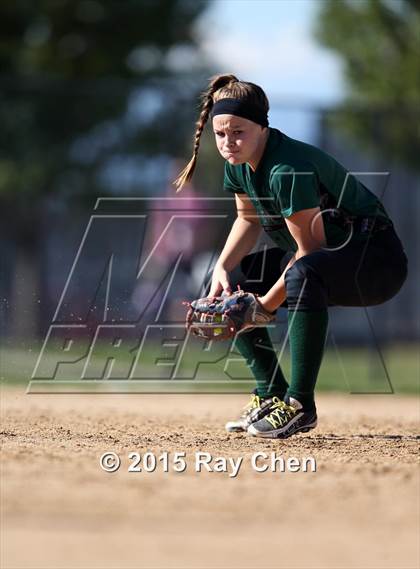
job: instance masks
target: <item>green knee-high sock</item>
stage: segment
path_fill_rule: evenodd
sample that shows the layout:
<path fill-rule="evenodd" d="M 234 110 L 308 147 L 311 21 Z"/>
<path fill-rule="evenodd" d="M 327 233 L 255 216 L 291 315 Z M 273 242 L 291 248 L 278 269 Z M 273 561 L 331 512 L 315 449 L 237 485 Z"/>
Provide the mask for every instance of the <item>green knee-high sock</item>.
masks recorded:
<path fill-rule="evenodd" d="M 261 397 L 270 397 L 276 395 L 283 398 L 288 388 L 288 384 L 283 374 L 268 331 L 266 327 L 261 327 L 239 334 L 236 338 L 235 345 L 241 354 L 246 360 L 257 382 L 257 394 Z"/>
<path fill-rule="evenodd" d="M 310 408 L 314 406 L 314 394 L 315 386 L 323 355 L 328 325 L 328 309 L 317 311 L 288 311 L 288 322 L 289 338 L 291 357 L 291 382 L 287 394 L 296 399 L 302 404 L 304 408 Z"/>

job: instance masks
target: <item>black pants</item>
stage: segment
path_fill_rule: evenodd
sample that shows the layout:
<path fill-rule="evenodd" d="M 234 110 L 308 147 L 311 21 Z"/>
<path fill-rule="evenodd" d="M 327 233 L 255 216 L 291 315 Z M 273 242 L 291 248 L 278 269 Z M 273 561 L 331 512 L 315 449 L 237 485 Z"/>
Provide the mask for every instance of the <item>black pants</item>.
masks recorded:
<path fill-rule="evenodd" d="M 286 271 L 285 278 L 287 298 L 282 306 L 297 310 L 321 310 L 329 306 L 368 306 L 381 304 L 397 294 L 407 277 L 407 258 L 400 240 L 393 227 L 370 234 L 362 241 L 353 240 L 341 249 L 335 250 L 322 249 L 300 258 Z M 238 284 L 246 290 L 263 295 L 271 288 L 280 277 L 293 254 L 276 247 L 245 256 L 238 268 L 229 275 L 232 289 Z"/>

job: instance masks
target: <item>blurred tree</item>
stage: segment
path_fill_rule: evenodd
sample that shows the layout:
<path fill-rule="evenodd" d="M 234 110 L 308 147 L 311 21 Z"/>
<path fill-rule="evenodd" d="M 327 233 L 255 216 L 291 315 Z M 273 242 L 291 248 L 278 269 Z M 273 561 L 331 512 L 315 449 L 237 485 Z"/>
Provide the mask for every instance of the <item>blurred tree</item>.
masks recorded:
<path fill-rule="evenodd" d="M 348 1 L 326 0 L 322 5 L 316 28 L 316 36 L 325 45 L 339 53 L 344 61 L 348 90 L 347 101 L 331 115 L 332 122 L 348 130 L 366 147 L 379 148 L 391 158 L 396 158 L 411 168 L 420 169 L 420 116 L 419 112 L 420 88 L 420 2 L 416 0 L 380 0 Z"/>
<path fill-rule="evenodd" d="M 44 314 L 47 266 L 40 256 L 44 228 L 49 219 L 45 214 L 51 204 L 58 208 L 65 199 L 86 200 L 92 206 L 96 194 L 128 193 L 121 171 L 131 179 L 131 191 L 138 195 L 152 186 L 157 194 L 163 194 L 172 156 L 189 156 L 191 127 L 195 119 L 195 99 L 210 72 L 199 51 L 194 25 L 207 7 L 209 0 L 16 0 L 0 3 L 0 190 L 0 259 L 2 263 L 0 274 L 0 299 L 12 294 L 15 260 L 30 276 L 32 293 L 26 303 L 38 302 Z M 14 297 L 27 298 L 28 286 L 15 290 Z M 33 318 L 28 307 L 27 321 Z"/>
<path fill-rule="evenodd" d="M 100 171 L 111 155 L 133 151 L 149 156 L 174 152 L 178 145 L 185 144 L 185 132 L 179 126 L 185 113 L 192 119 L 194 110 L 180 104 L 181 99 L 192 101 L 198 86 L 207 72 L 199 55 L 193 25 L 207 5 L 207 1 L 179 0 L 42 0 L 31 2 L 18 0 L 14 2 L 1 2 L 0 9 L 0 119 L 2 126 L 0 134 L 0 198 L 12 198 L 15 206 L 20 202 L 24 211 L 32 198 L 53 192 L 57 195 L 90 195 L 106 191 Z"/>

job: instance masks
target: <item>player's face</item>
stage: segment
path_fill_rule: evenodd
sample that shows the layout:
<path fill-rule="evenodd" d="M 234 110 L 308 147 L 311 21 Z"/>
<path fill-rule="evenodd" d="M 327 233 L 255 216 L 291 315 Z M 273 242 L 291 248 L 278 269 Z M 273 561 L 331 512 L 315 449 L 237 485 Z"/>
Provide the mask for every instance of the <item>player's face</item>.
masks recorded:
<path fill-rule="evenodd" d="M 226 114 L 216 115 L 213 119 L 213 129 L 215 134 L 216 144 L 219 151 L 223 158 L 233 165 L 241 164 L 247 162 L 253 164 L 261 154 L 261 148 L 265 145 L 267 129 L 254 122 L 244 118 L 233 115 Z"/>

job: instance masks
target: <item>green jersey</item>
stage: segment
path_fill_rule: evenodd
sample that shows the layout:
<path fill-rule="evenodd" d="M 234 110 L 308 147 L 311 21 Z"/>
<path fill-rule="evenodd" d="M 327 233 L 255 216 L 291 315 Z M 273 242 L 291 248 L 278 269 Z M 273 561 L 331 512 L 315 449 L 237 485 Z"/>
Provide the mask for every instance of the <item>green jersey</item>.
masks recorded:
<path fill-rule="evenodd" d="M 284 219 L 301 210 L 317 207 L 321 208 L 326 237 L 328 247 L 337 247 L 349 238 L 350 228 L 343 220 L 378 216 L 391 222 L 380 200 L 331 156 L 316 147 L 291 138 L 274 128 L 269 128 L 269 134 L 264 153 L 254 173 L 247 162 L 236 166 L 225 162 L 224 189 L 229 192 L 246 194 L 251 200 L 257 212 L 263 227 L 278 246 L 284 249 L 296 251 L 297 245 L 290 233 Z M 354 234 L 353 239 L 363 238 L 359 235 Z"/>

